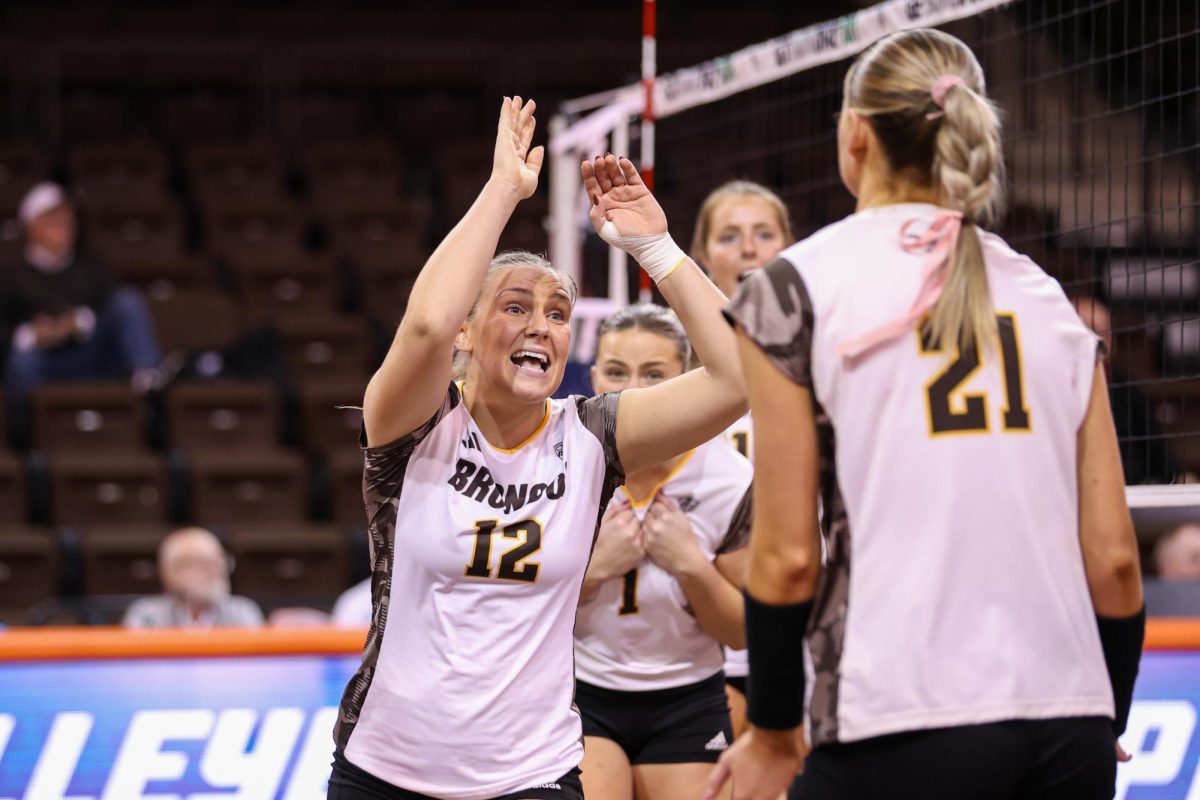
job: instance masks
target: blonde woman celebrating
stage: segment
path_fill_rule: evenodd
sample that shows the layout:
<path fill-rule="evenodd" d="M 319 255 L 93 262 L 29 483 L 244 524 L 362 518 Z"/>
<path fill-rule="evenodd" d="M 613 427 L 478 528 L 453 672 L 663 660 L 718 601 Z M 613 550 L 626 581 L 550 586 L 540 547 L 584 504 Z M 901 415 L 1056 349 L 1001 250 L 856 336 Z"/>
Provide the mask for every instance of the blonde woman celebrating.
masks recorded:
<path fill-rule="evenodd" d="M 544 151 L 532 145 L 534 103 L 506 97 L 501 111 L 491 177 L 466 215 L 432 254 L 414 285 L 406 313 L 383 364 L 370 381 L 364 400 L 364 489 L 373 562 L 373 617 L 361 667 L 344 692 L 335 733 L 335 762 L 328 795 L 331 800 L 442 798 L 456 800 L 497 798 L 571 800 L 581 797 L 578 766 L 583 752 L 580 718 L 573 705 L 572 632 L 579 595 L 601 511 L 626 474 L 675 456 L 723 431 L 745 408 L 733 332 L 720 322 L 721 294 L 671 239 L 664 214 L 629 161 L 608 156 L 582 165 L 585 187 L 593 200 L 593 223 L 607 240 L 636 257 L 672 304 L 708 367 L 649 388 L 592 398 L 550 399 L 561 381 L 569 349 L 574 283 L 541 258 L 525 252 L 494 255 L 498 240 L 516 205 L 535 191 Z"/>
<path fill-rule="evenodd" d="M 857 213 L 784 251 L 778 260 L 745 280 L 728 313 L 736 321 L 755 430 L 755 509 L 745 596 L 750 665 L 749 730 L 723 757 L 710 782 L 710 794 L 732 776 L 734 800 L 773 800 L 791 781 L 798 762 L 794 732 L 804 712 L 812 746 L 799 787 L 806 798 L 1112 798 L 1119 736 L 1129 710 L 1145 624 L 1138 561 L 1098 344 L 1053 279 L 986 230 L 1001 200 L 1003 181 L 999 125 L 977 61 L 963 42 L 936 30 L 912 30 L 890 36 L 863 53 L 847 74 L 837 139 L 842 180 L 858 200 Z M 828 560 L 820 564 L 816 515 L 820 496 Z"/>

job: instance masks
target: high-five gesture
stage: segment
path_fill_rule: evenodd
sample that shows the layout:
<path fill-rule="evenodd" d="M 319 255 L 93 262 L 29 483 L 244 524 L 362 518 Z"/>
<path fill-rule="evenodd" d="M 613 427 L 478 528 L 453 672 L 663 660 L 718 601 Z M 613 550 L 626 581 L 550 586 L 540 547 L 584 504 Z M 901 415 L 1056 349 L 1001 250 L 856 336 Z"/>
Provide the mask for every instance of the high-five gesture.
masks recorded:
<path fill-rule="evenodd" d="M 664 212 L 645 184 L 630 159 L 609 154 L 594 161 L 583 161 L 580 166 L 585 190 L 592 202 L 590 218 L 596 231 L 600 234 L 606 221 L 612 222 L 621 236 L 626 237 L 667 233 L 667 222 Z"/>
<path fill-rule="evenodd" d="M 502 105 L 495 148 L 492 176 L 515 190 L 520 199 L 527 199 L 535 192 L 544 157 L 544 148 L 540 146 L 530 149 L 531 142 L 536 128 L 536 120 L 533 115 L 537 104 L 531 99 L 525 102 L 518 96 L 512 98 L 506 97 Z"/>

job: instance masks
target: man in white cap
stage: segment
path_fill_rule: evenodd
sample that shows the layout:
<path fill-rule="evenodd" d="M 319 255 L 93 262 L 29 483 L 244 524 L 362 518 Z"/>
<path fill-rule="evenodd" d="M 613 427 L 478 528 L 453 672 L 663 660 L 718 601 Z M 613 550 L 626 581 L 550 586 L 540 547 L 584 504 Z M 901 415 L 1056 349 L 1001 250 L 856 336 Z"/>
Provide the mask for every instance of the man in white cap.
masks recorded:
<path fill-rule="evenodd" d="M 43 381 L 131 377 L 135 388 L 143 391 L 153 387 L 161 354 L 147 307 L 139 292 L 127 289 L 114 289 L 103 267 L 77 251 L 78 228 L 75 210 L 62 186 L 45 181 L 34 186 L 23 198 L 18 214 L 26 235 L 22 261 L 6 271 L 0 284 L 0 319 L 10 342 L 5 379 L 10 402 L 19 416 L 29 390 Z"/>

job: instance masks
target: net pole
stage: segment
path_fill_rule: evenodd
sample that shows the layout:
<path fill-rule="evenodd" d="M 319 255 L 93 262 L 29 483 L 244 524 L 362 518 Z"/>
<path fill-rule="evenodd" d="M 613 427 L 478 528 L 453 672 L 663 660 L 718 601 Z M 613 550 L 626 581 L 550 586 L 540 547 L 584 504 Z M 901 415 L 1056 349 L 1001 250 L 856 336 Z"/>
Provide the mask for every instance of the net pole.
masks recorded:
<path fill-rule="evenodd" d="M 626 254 L 621 248 L 609 246 L 609 268 L 608 293 L 610 298 L 621 308 L 629 304 L 629 292 Z M 630 142 L 629 132 L 630 124 L 629 117 L 624 117 L 613 130 L 611 137 L 611 150 L 618 154 L 628 152 Z M 644 271 L 638 270 L 643 275 Z"/>
<path fill-rule="evenodd" d="M 579 190 L 578 154 L 571 150 L 550 150 L 551 166 L 549 179 L 550 199 L 549 254 L 553 264 L 571 276 L 579 285 L 583 283 L 581 260 L 583 234 L 576 222 L 576 200 Z M 553 116 L 549 125 L 551 139 L 560 135 L 567 127 L 567 120 L 561 114 Z"/>
<path fill-rule="evenodd" d="M 655 85 L 656 67 L 656 0 L 643 0 L 643 24 L 641 73 L 643 90 L 645 99 L 641 120 L 641 175 L 648 188 L 654 191 L 654 168 L 655 122 L 653 101 Z M 648 302 L 651 298 L 651 282 L 649 276 L 643 271 L 639 271 L 639 301 Z"/>

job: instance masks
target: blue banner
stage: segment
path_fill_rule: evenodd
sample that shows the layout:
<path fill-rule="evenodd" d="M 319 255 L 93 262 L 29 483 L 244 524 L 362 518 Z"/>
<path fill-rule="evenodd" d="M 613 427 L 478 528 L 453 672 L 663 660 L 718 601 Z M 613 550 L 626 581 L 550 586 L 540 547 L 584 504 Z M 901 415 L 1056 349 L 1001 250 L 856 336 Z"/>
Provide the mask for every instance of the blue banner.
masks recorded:
<path fill-rule="evenodd" d="M 16 663 L 0 665 L 0 800 L 133 800 L 168 796 L 185 800 L 324 800 L 326 793 L 336 706 L 359 659 L 348 657 L 270 657 Z M 1196 731 L 1200 701 L 1200 653 L 1148 653 L 1143 661 L 1137 697 L 1123 744 L 1135 757 L 1119 771 L 1117 800 L 1200 799 L 1200 732 Z"/>

